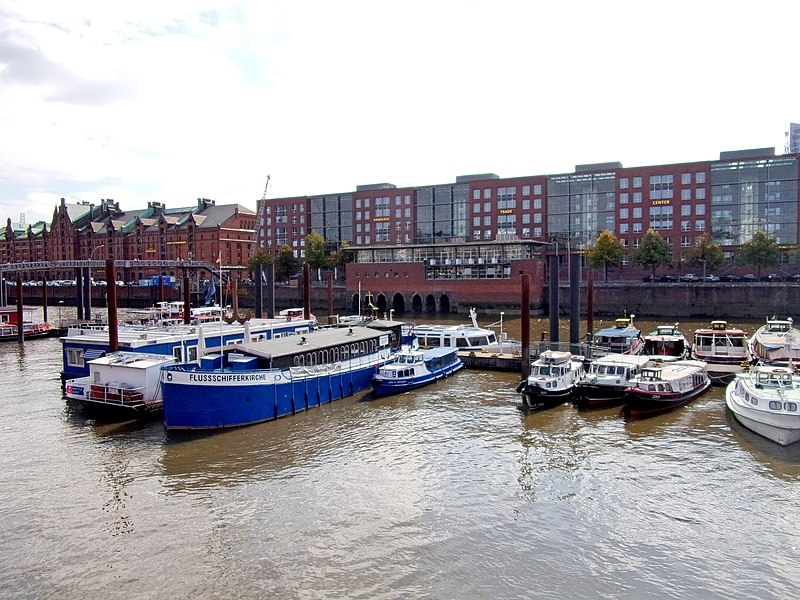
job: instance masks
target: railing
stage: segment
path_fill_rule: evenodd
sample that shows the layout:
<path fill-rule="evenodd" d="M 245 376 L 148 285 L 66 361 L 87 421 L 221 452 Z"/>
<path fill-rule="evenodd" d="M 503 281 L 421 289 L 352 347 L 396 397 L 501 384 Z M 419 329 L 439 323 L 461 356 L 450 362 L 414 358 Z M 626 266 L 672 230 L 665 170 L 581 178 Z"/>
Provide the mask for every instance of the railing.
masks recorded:
<path fill-rule="evenodd" d="M 87 397 L 91 401 L 105 404 L 122 406 L 134 408 L 148 404 L 144 395 L 146 391 L 146 387 L 141 387 L 131 388 L 122 386 L 118 384 L 91 384 Z"/>

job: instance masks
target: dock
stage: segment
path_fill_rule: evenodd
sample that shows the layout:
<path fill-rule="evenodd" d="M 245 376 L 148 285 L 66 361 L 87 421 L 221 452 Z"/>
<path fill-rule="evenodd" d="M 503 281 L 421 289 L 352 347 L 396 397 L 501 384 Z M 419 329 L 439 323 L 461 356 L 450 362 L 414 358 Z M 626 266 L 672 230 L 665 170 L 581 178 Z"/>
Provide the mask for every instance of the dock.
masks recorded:
<path fill-rule="evenodd" d="M 521 354 L 513 353 L 494 353 L 483 351 L 458 351 L 457 355 L 468 369 L 490 370 L 516 372 L 520 374 L 522 367 L 522 359 Z"/>

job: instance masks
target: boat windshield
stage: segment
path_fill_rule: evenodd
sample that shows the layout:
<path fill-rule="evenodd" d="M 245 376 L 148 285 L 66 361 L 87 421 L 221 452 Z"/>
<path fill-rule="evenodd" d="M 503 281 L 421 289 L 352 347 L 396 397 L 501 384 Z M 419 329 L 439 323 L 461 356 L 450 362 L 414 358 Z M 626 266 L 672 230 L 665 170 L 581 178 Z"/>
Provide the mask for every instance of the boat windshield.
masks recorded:
<path fill-rule="evenodd" d="M 792 378 L 790 373 L 781 373 L 769 372 L 767 373 L 758 373 L 757 379 L 757 383 L 764 385 L 787 387 L 792 387 Z"/>

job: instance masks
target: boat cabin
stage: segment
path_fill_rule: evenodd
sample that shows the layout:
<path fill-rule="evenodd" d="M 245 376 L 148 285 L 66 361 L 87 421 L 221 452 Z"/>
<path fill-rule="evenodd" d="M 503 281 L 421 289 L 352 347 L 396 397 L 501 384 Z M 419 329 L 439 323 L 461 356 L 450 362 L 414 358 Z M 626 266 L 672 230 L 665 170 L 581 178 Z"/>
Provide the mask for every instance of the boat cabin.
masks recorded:
<path fill-rule="evenodd" d="M 566 374 L 570 369 L 570 364 L 573 356 L 569 352 L 549 351 L 544 351 L 540 356 L 532 365 L 531 376 L 538 376 L 557 377 Z"/>
<path fill-rule="evenodd" d="M 786 369 L 769 369 L 771 370 L 760 369 L 756 374 L 755 384 L 757 388 L 769 387 L 792 388 L 793 386 L 793 380 L 792 373 Z"/>
<path fill-rule="evenodd" d="M 786 320 L 768 320 L 767 324 L 767 328 L 766 332 L 771 333 L 788 333 L 792 328 L 792 319 Z"/>

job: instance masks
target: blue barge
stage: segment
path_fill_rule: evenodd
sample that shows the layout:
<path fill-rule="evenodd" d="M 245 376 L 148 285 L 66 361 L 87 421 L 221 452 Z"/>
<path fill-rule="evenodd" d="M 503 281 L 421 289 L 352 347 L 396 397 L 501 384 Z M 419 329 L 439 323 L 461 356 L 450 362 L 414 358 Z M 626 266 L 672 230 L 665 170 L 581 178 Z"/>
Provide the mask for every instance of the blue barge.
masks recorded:
<path fill-rule="evenodd" d="M 169 430 L 184 429 L 212 429 L 242 426 L 271 420 L 321 405 L 370 389 L 373 376 L 401 345 L 401 321 L 373 321 L 361 326 L 322 329 L 302 335 L 268 341 L 227 345 L 222 353 L 204 356 L 198 362 L 167 366 L 162 369 L 161 376 L 165 427 Z"/>

